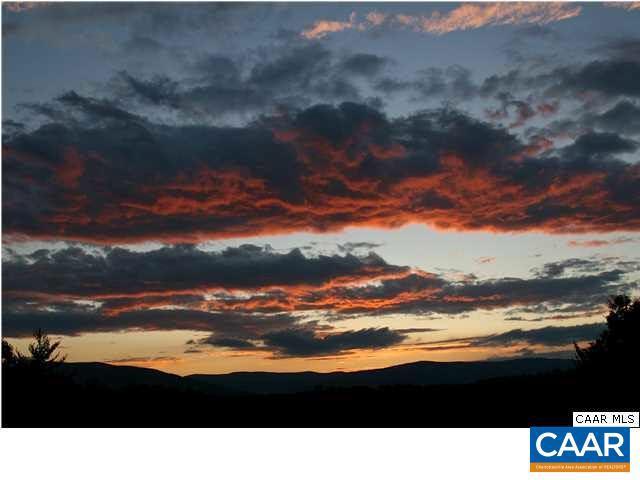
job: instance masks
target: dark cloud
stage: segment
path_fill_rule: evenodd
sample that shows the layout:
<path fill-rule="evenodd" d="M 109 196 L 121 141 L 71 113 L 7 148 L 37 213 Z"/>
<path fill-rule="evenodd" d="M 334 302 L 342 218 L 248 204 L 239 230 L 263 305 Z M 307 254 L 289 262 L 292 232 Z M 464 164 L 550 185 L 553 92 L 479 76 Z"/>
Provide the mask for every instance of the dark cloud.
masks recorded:
<path fill-rule="evenodd" d="M 528 330 L 516 329 L 502 333 L 473 339 L 470 343 L 472 346 L 495 347 L 499 347 L 510 346 L 522 343 L 526 343 L 532 345 L 541 345 L 553 347 L 566 345 L 587 340 L 594 340 L 605 328 L 605 324 L 601 323 L 587 324 L 572 326 L 550 326 L 537 329 Z"/>
<path fill-rule="evenodd" d="M 241 64 L 229 56 L 214 54 L 206 54 L 193 62 L 190 66 L 190 70 L 202 81 L 208 81 L 215 84 L 229 84 L 241 81 L 242 73 Z"/>
<path fill-rule="evenodd" d="M 167 247 L 142 254 L 114 247 L 91 252 L 77 246 L 58 251 L 39 250 L 22 257 L 9 249 L 3 262 L 3 331 L 9 337 L 29 336 L 37 327 L 53 334 L 71 335 L 132 330 L 191 330 L 209 332 L 209 336 L 192 344 L 238 349 L 264 349 L 283 356 L 325 355 L 363 348 L 380 348 L 399 343 L 409 334 L 434 331 L 430 328 L 389 329 L 334 333 L 331 326 L 309 318 L 340 321 L 340 315 L 360 313 L 375 315 L 398 313 L 429 316 L 435 313 L 457 315 L 471 311 L 510 308 L 506 316 L 512 320 L 563 320 L 594 315 L 604 304 L 608 294 L 638 287 L 626 276 L 638 269 L 638 262 L 612 258 L 570 259 L 546 264 L 530 278 L 501 278 L 482 280 L 471 276 L 454 280 L 438 275 L 389 265 L 373 253 L 366 257 L 336 256 L 304 257 L 297 249 L 283 255 L 265 248 L 247 245 L 218 252 L 204 252 L 192 246 Z M 533 312 L 540 318 L 522 317 Z"/>
<path fill-rule="evenodd" d="M 199 344 L 203 345 L 207 344 L 212 346 L 230 348 L 240 350 L 254 349 L 256 346 L 254 343 L 246 340 L 234 338 L 228 338 L 222 337 L 222 338 L 215 336 L 208 337 L 198 342 Z"/>
<path fill-rule="evenodd" d="M 575 142 L 563 150 L 564 158 L 568 160 L 573 159 L 577 161 L 590 161 L 594 159 L 603 159 L 610 158 L 618 154 L 631 153 L 635 152 L 638 148 L 639 144 L 631 140 L 622 137 L 615 133 L 588 132 L 578 137 Z"/>
<path fill-rule="evenodd" d="M 606 264 L 605 262 L 596 260 L 588 259 L 572 258 L 559 261 L 551 262 L 545 264 L 540 271 L 540 276 L 549 278 L 562 276 L 564 274 L 568 271 L 584 273 L 592 273 L 601 270 Z"/>
<path fill-rule="evenodd" d="M 515 99 L 508 93 L 501 93 L 496 96 L 501 104 L 501 108 L 494 110 L 487 110 L 487 114 L 489 118 L 495 121 L 500 121 L 509 118 L 513 110 L 515 117 L 508 128 L 515 128 L 520 127 L 540 113 L 546 113 L 545 108 L 553 109 L 553 105 L 540 105 L 538 109 L 534 108 L 529 102 Z"/>
<path fill-rule="evenodd" d="M 372 250 L 384 245 L 380 243 L 366 242 L 346 242 L 346 243 L 338 245 L 338 250 L 343 253 L 347 253 L 350 254 L 356 251 L 361 250 Z"/>
<path fill-rule="evenodd" d="M 470 99 L 476 95 L 477 88 L 471 79 L 471 71 L 459 65 L 454 65 L 444 69 L 433 67 L 423 71 L 416 81 L 415 86 L 416 91 L 422 96 L 426 97 L 439 96 L 443 96 L 450 99 Z"/>
<path fill-rule="evenodd" d="M 84 25 L 88 31 L 94 30 L 98 32 L 106 26 L 134 30 L 140 35 L 170 37 L 174 35 L 198 31 L 217 36 L 224 33 L 228 35 L 239 34 L 232 26 L 245 22 L 250 25 L 277 10 L 274 5 L 241 3 L 176 4 L 151 2 L 142 4 L 130 2 L 78 4 L 74 3 L 50 3 L 44 2 L 36 8 L 29 10 L 28 15 L 20 14 L 13 15 L 10 20 L 3 20 L 3 34 L 28 38 L 39 37 L 46 39 L 50 36 L 59 41 L 61 31 L 68 33 Z M 5 22 L 11 25 L 10 33 L 5 33 Z M 99 42 L 99 35 L 94 38 L 90 36 L 85 37 Z"/>
<path fill-rule="evenodd" d="M 558 353 L 569 358 L 574 351 L 572 344 L 581 342 L 594 340 L 607 326 L 603 323 L 591 323 L 571 326 L 549 326 L 531 330 L 515 329 L 500 333 L 485 336 L 475 337 L 456 338 L 443 341 L 428 342 L 420 349 L 428 351 L 464 350 L 470 348 L 501 348 L 522 346 L 514 352 L 516 356 L 545 356 L 545 353 L 538 352 L 537 348 L 546 347 L 554 349 L 554 357 Z M 495 359 L 502 358 L 496 355 Z"/>
<path fill-rule="evenodd" d="M 547 25 L 528 25 L 519 28 L 516 35 L 523 35 L 528 37 L 539 38 L 552 38 L 554 39 L 558 37 L 557 31 L 553 28 Z"/>
<path fill-rule="evenodd" d="M 372 76 L 389 62 L 383 57 L 367 54 L 353 54 L 342 58 L 318 43 L 304 45 L 287 45 L 257 56 L 258 60 L 248 68 L 244 68 L 240 59 L 214 54 L 204 55 L 193 61 L 186 70 L 190 75 L 179 81 L 163 75 L 141 78 L 128 72 L 122 72 L 110 83 L 115 98 L 138 102 L 142 106 L 168 109 L 180 115 L 200 119 L 220 118 L 227 114 L 273 112 L 283 108 L 300 108 L 318 101 L 362 101 L 360 89 L 348 78 L 354 76 Z"/>
<path fill-rule="evenodd" d="M 318 44 L 311 44 L 300 47 L 296 47 L 272 59 L 265 60 L 253 66 L 247 82 L 267 89 L 311 86 L 318 75 L 326 74 L 330 68 L 332 55 L 330 51 Z"/>
<path fill-rule="evenodd" d="M 624 99 L 608 110 L 589 119 L 591 123 L 606 130 L 618 132 L 624 134 L 640 134 L 640 107 L 635 103 Z"/>
<path fill-rule="evenodd" d="M 499 74 L 486 78 L 480 88 L 481 94 L 488 96 L 502 91 L 513 92 L 521 90 L 536 90 L 544 94 L 546 98 L 566 98 L 568 92 L 579 96 L 590 92 L 595 93 L 611 98 L 626 96 L 635 97 L 640 96 L 640 87 L 634 80 L 640 73 L 640 63 L 632 60 L 609 58 L 596 60 L 580 65 L 572 65 L 559 67 L 543 73 L 531 74 L 525 71 L 515 69 L 505 74 Z"/>
<path fill-rule="evenodd" d="M 75 312 L 67 310 L 51 311 L 50 306 L 48 310 L 34 311 L 10 311 L 4 308 L 2 321 L 3 335 L 10 337 L 29 337 L 39 328 L 52 335 L 77 335 L 89 333 L 110 332 L 133 330 L 151 331 L 186 330 L 213 332 L 224 337 L 239 338 L 257 338 L 269 331 L 295 326 L 299 322 L 294 318 L 286 314 L 270 315 L 252 315 L 227 312 L 223 313 L 189 310 L 152 309 L 126 312 L 112 316 L 107 316 L 98 311 Z"/>
<path fill-rule="evenodd" d="M 25 292 L 82 297 L 100 298 L 136 296 L 140 294 L 151 296 L 155 293 L 200 293 L 214 289 L 256 289 L 279 286 L 319 286 L 329 283 L 364 281 L 403 274 L 409 268 L 390 265 L 373 253 L 363 257 L 344 255 L 305 257 L 297 248 L 285 254 L 252 245 L 246 245 L 217 252 L 205 252 L 191 245 L 179 245 L 141 253 L 119 248 L 109 248 L 96 252 L 89 252 L 77 246 L 57 251 L 39 250 L 28 256 L 3 261 L 4 294 Z"/>
<path fill-rule="evenodd" d="M 162 43 L 148 36 L 133 34 L 122 44 L 122 52 L 127 55 L 154 55 L 166 48 Z"/>
<path fill-rule="evenodd" d="M 546 265 L 531 278 L 500 278 L 480 280 L 472 276 L 461 280 L 450 280 L 438 275 L 418 272 L 365 285 L 345 285 L 322 289 L 301 289 L 272 291 L 251 297 L 218 299 L 210 303 L 211 307 L 219 310 L 240 311 L 248 308 L 256 312 L 287 311 L 312 311 L 319 310 L 343 315 L 362 313 L 370 315 L 380 315 L 398 313 L 424 315 L 443 314 L 456 315 L 473 311 L 512 308 L 508 315 L 525 312 L 526 307 L 546 309 L 535 312 L 527 309 L 527 312 L 552 317 L 560 314 L 575 315 L 590 315 L 599 310 L 606 302 L 609 293 L 627 291 L 637 287 L 637 283 L 626 278 L 639 267 L 637 262 L 609 260 L 600 262 L 571 260 Z"/>
<path fill-rule="evenodd" d="M 608 57 L 624 61 L 631 61 L 640 62 L 640 38 L 634 37 L 624 37 L 615 39 L 609 40 L 599 45 L 592 50 L 594 53 L 606 55 Z"/>
<path fill-rule="evenodd" d="M 377 329 L 373 328 L 342 332 L 319 337 L 312 331 L 301 329 L 290 329 L 266 334 L 262 337 L 266 346 L 274 350 L 279 356 L 293 356 L 297 357 L 331 355 L 359 349 L 375 349 L 389 347 L 400 343 L 407 337 L 386 327 Z"/>
<path fill-rule="evenodd" d="M 450 101 L 470 100 L 478 94 L 478 86 L 472 81 L 472 71 L 459 65 L 453 65 L 445 68 L 432 67 L 418 71 L 411 79 L 397 79 L 390 76 L 372 80 L 372 88 L 376 91 L 389 95 L 401 92 L 406 92 L 416 99 L 422 100 L 436 98 L 445 98 Z"/>
<path fill-rule="evenodd" d="M 148 80 L 144 80 L 136 78 L 130 75 L 126 71 L 120 73 L 118 79 L 123 83 L 118 88 L 118 96 L 122 98 L 140 99 L 141 101 L 174 108 L 180 108 L 181 104 L 180 94 L 178 92 L 179 84 L 165 76 L 157 76 Z"/>
<path fill-rule="evenodd" d="M 380 73 L 390 62 L 388 58 L 372 54 L 357 53 L 348 56 L 340 62 L 340 66 L 346 74 L 360 75 L 368 77 L 374 76 Z"/>
<path fill-rule="evenodd" d="M 374 90 L 385 94 L 390 95 L 394 94 L 398 92 L 408 91 L 414 88 L 415 84 L 413 81 L 402 80 L 389 77 L 384 77 L 375 81 L 372 85 Z"/>
<path fill-rule="evenodd" d="M 453 109 L 440 109 L 391 120 L 377 110 L 363 104 L 317 105 L 294 113 L 265 118 L 244 127 L 172 126 L 153 124 L 110 103 L 72 93 L 61 96 L 54 121 L 34 131 L 15 136 L 5 143 L 3 182 L 4 198 L 3 226 L 5 234 L 110 242 L 154 240 L 185 241 L 299 231 L 326 232 L 357 225 L 391 228 L 414 222 L 442 229 L 506 231 L 587 232 L 631 231 L 640 229 L 637 197 L 640 186 L 639 166 L 616 160 L 616 155 L 636 152 L 637 143 L 613 133 L 587 132 L 566 148 L 540 150 L 544 137 L 535 146 L 524 144 L 504 128 L 486 124 Z"/>
<path fill-rule="evenodd" d="M 2 120 L 2 137 L 5 139 L 10 139 L 20 134 L 24 133 L 25 127 L 26 127 L 22 122 L 18 122 L 10 120 Z"/>

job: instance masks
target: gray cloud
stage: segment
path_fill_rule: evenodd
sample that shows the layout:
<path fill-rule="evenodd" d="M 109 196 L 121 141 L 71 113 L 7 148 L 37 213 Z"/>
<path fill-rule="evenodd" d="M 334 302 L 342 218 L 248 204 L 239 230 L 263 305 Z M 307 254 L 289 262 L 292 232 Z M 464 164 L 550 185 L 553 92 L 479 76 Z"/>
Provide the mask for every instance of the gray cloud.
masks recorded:
<path fill-rule="evenodd" d="M 379 247 L 384 245 L 380 243 L 366 242 L 345 242 L 347 243 L 337 245 L 338 249 L 341 253 L 346 253 L 350 254 L 356 251 L 361 250 L 372 250 Z"/>
<path fill-rule="evenodd" d="M 82 297 L 134 296 L 140 294 L 201 292 L 212 289 L 252 289 L 280 286 L 318 286 L 341 279 L 366 281 L 387 275 L 396 275 L 408 271 L 407 267 L 391 266 L 373 252 L 361 258 L 353 255 L 306 257 L 296 248 L 287 253 L 278 253 L 269 249 L 247 244 L 234 248 L 230 247 L 220 252 L 206 252 L 191 245 L 178 245 L 140 253 L 120 248 L 108 248 L 92 252 L 76 246 L 57 251 L 39 250 L 25 257 L 14 257 L 3 261 L 4 284 L 3 293 L 59 294 Z"/>
<path fill-rule="evenodd" d="M 29 337 L 38 327 L 52 335 L 77 335 L 89 333 L 114 332 L 129 330 L 156 331 L 177 330 L 188 330 L 213 332 L 224 337 L 241 338 L 256 338 L 271 330 L 279 330 L 296 325 L 298 320 L 286 314 L 270 315 L 253 315 L 228 312 L 223 313 L 176 309 L 170 310 L 151 309 L 127 312 L 112 316 L 107 316 L 98 311 L 75 312 L 71 311 L 26 311 L 18 312 L 4 311 L 2 320 L 3 334 L 8 337 Z"/>
<path fill-rule="evenodd" d="M 640 108 L 636 103 L 626 100 L 622 100 L 614 106 L 601 114 L 586 119 L 586 121 L 593 124 L 598 127 L 608 130 L 618 132 L 625 134 L 640 134 Z"/>
<path fill-rule="evenodd" d="M 360 75 L 369 77 L 377 75 L 390 63 L 389 59 L 378 55 L 361 53 L 357 53 L 349 55 L 342 60 L 339 66 L 346 74 Z"/>
<path fill-rule="evenodd" d="M 263 336 L 264 343 L 282 356 L 320 356 L 347 352 L 351 350 L 386 348 L 400 343 L 407 337 L 386 327 L 377 329 L 373 328 L 342 332 L 319 337 L 312 331 L 300 329 L 292 329 L 269 333 Z"/>
<path fill-rule="evenodd" d="M 217 118 L 228 113 L 251 113 L 274 111 L 280 108 L 300 108 L 319 101 L 363 101 L 360 88 L 349 79 L 354 76 L 375 77 L 390 62 L 387 58 L 371 54 L 357 53 L 340 56 L 318 43 L 302 45 L 287 43 L 274 51 L 277 53 L 265 52 L 248 69 L 243 67 L 240 60 L 227 56 L 212 54 L 199 57 L 187 69 L 193 75 L 179 81 L 160 74 L 150 78 L 140 78 L 128 72 L 121 72 L 111 83 L 114 97 L 138 102 L 141 106 L 165 108 L 193 118 Z"/>
<path fill-rule="evenodd" d="M 528 330 L 516 329 L 498 334 L 475 338 L 469 343 L 474 346 L 488 346 L 493 347 L 510 346 L 521 343 L 527 343 L 531 345 L 558 346 L 562 346 L 577 342 L 588 340 L 594 340 L 605 328 L 605 323 L 599 323 L 595 324 L 586 324 L 574 326 L 550 326 L 537 329 Z"/>

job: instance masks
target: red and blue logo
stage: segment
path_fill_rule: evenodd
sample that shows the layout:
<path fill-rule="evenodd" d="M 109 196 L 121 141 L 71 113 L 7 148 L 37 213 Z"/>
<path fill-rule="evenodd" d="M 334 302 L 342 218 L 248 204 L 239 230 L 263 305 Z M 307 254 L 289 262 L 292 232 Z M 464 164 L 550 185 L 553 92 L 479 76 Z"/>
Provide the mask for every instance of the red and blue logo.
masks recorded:
<path fill-rule="evenodd" d="M 622 427 L 531 427 L 530 432 L 530 472 L 539 472 L 563 471 L 572 472 L 585 471 L 590 472 L 630 472 L 630 429 Z"/>

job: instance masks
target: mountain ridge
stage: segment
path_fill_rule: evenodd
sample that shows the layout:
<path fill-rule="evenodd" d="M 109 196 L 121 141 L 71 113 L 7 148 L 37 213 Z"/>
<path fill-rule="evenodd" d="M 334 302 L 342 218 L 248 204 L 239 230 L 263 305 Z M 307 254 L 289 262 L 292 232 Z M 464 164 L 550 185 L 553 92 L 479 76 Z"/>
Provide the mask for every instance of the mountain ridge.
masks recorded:
<path fill-rule="evenodd" d="M 77 383 L 88 385 L 101 384 L 116 388 L 123 388 L 136 386 L 171 387 L 175 388 L 204 390 L 210 393 L 231 394 L 279 394 L 296 393 L 325 388 L 382 387 L 396 385 L 413 385 L 417 386 L 462 384 L 475 383 L 496 378 L 538 374 L 552 371 L 570 369 L 573 360 L 549 358 L 524 358 L 520 359 L 445 362 L 423 361 L 394 365 L 387 367 L 346 372 L 340 371 L 326 372 L 303 371 L 293 372 L 245 371 L 217 374 L 191 374 L 183 376 L 149 368 L 96 362 L 65 363 L 62 371 L 72 376 Z"/>

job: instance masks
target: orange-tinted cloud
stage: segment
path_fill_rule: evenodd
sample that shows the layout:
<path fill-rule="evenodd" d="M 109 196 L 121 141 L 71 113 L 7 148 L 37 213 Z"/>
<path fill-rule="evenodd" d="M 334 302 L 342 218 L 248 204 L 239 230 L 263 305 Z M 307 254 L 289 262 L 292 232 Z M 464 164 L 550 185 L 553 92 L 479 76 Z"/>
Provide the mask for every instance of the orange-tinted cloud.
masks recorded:
<path fill-rule="evenodd" d="M 498 3 L 482 3 L 464 4 L 445 14 L 437 12 L 430 16 L 417 19 L 413 25 L 416 29 L 431 33 L 442 34 L 460 30 L 476 29 L 487 26 L 527 24 L 543 25 L 568 19 L 578 16 L 581 11 L 581 7 L 573 4 L 560 2 L 502 2 Z"/>
<path fill-rule="evenodd" d="M 348 21 L 320 20 L 314 23 L 310 28 L 303 31 L 301 35 L 308 39 L 317 39 L 322 38 L 331 33 L 354 29 L 362 31 L 386 25 L 408 27 L 416 31 L 440 35 L 448 33 L 491 26 L 528 24 L 533 25 L 543 25 L 569 19 L 580 15 L 582 7 L 574 4 L 562 2 L 508 2 L 488 3 L 465 3 L 447 12 L 435 11 L 429 15 L 385 14 L 375 11 L 367 13 L 364 21 L 356 22 L 356 14 L 352 13 Z"/>
<path fill-rule="evenodd" d="M 348 21 L 320 20 L 314 23 L 313 26 L 301 33 L 302 36 L 308 39 L 315 39 L 322 38 L 331 33 L 351 29 L 358 28 L 356 21 L 356 15 L 354 11 L 350 16 Z"/>
<path fill-rule="evenodd" d="M 193 344 L 240 350 L 268 351 L 277 356 L 313 356 L 338 355 L 365 349 L 389 348 L 405 341 L 411 333 L 433 331 L 429 328 L 391 329 L 387 327 L 337 331 L 335 321 L 354 314 L 378 315 L 397 314 L 428 316 L 435 314 L 455 315 L 467 312 L 515 307 L 509 313 L 536 313 L 536 318 L 509 317 L 510 320 L 565 320 L 593 314 L 605 299 L 606 292 L 629 288 L 627 274 L 637 269 L 639 263 L 613 259 L 599 260 L 570 259 L 546 264 L 530 278 L 500 278 L 481 280 L 473 276 L 461 276 L 454 279 L 427 272 L 389 265 L 376 255 L 355 258 L 352 254 L 306 258 L 296 249 L 286 254 L 250 245 L 207 253 L 185 245 L 137 253 L 117 248 L 105 248 L 101 253 L 73 247 L 51 252 L 43 249 L 22 257 L 9 249 L 3 268 L 3 333 L 10 337 L 28 337 L 34 329 L 43 328 L 55 335 L 78 335 L 97 332 L 186 330 L 205 332 L 210 336 Z M 153 365 L 172 360 L 161 358 L 126 358 L 112 362 Z M 472 347 L 499 341 L 520 342 L 523 334 L 519 329 L 506 338 L 490 338 L 481 344 L 467 343 Z"/>
<path fill-rule="evenodd" d="M 550 140 L 539 136 L 526 146 L 502 128 L 479 122 L 461 113 L 449 110 L 426 112 L 391 122 L 374 109 L 356 104 L 344 104 L 339 107 L 315 106 L 292 117 L 267 118 L 261 126 L 240 127 L 231 132 L 213 127 L 194 130 L 164 128 L 146 132 L 154 141 L 132 143 L 128 129 L 80 131 L 61 131 L 56 143 L 39 137 L 47 131 L 37 131 L 12 141 L 4 148 L 4 234 L 7 241 L 12 235 L 109 243 L 154 240 L 181 242 L 306 231 L 325 232 L 356 226 L 395 228 L 414 222 L 440 229 L 504 232 L 525 231 L 572 233 L 640 230 L 640 206 L 634 201 L 640 190 L 640 165 L 615 161 L 616 154 L 636 151 L 638 144 L 614 134 L 587 132 L 566 148 L 556 149 Z"/>

